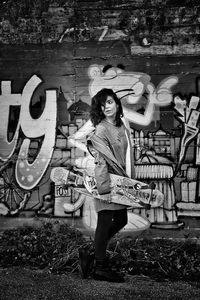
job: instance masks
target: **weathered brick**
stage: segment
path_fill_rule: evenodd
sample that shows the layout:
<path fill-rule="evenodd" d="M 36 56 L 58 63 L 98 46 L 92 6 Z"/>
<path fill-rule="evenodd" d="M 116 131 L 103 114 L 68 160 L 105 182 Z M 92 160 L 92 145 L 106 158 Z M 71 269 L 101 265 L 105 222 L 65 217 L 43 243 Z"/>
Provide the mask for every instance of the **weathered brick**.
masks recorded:
<path fill-rule="evenodd" d="M 200 3 L 196 0 L 173 0 L 153 0 L 149 1 L 143 0 L 114 0 L 110 1 L 102 0 L 91 1 L 87 0 L 61 1 L 57 0 L 36 1 L 32 2 L 30 1 L 20 0 L 16 2 L 12 1 L 6 1 L 1 4 L 0 9 L 0 42 L 3 44 L 43 44 L 69 42 L 77 43 L 82 42 L 103 40 L 107 41 L 111 40 L 125 40 L 133 43 L 133 46 L 141 46 L 142 39 L 148 36 L 149 40 L 153 46 L 166 45 L 170 46 L 187 44 L 191 47 L 199 41 L 200 15 Z M 147 53 L 146 49 L 142 47 L 141 52 Z M 194 48 L 191 52 L 196 52 Z M 107 26 L 107 31 L 104 27 Z"/>

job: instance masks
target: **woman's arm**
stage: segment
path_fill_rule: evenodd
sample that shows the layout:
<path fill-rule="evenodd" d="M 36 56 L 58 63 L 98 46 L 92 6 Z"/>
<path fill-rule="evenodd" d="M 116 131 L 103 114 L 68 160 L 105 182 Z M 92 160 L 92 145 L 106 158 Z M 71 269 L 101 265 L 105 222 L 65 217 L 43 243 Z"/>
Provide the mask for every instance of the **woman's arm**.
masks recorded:
<path fill-rule="evenodd" d="M 106 202 L 110 202 L 110 190 L 111 192 L 110 183 L 110 177 L 108 169 L 108 165 L 106 161 L 99 151 L 93 148 L 92 144 L 90 144 L 89 149 L 90 153 L 92 154 L 95 159 L 95 163 L 94 174 L 96 180 L 97 188 L 99 194 L 104 196 Z M 108 148 L 109 144 L 106 133 L 107 132 L 105 127 L 100 124 L 96 127 L 95 134 L 95 135 L 99 137 Z"/>
<path fill-rule="evenodd" d="M 110 175 L 109 175 L 107 162 L 105 160 L 99 152 L 95 150 L 93 150 L 93 154 L 95 158 L 95 166 L 94 173 L 97 185 L 97 189 L 100 195 L 106 194 L 110 193 Z"/>

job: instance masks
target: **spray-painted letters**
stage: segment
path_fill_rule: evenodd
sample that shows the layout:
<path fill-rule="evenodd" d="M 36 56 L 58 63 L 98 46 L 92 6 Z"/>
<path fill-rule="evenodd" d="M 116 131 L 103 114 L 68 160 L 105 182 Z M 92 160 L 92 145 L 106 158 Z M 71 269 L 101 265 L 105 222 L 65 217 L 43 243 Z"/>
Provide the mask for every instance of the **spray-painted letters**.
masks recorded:
<path fill-rule="evenodd" d="M 46 103 L 43 111 L 40 117 L 36 119 L 32 118 L 30 111 L 30 104 L 33 93 L 37 87 L 41 82 L 40 78 L 34 75 L 29 80 L 24 87 L 22 94 L 11 94 L 11 81 L 3 81 L 1 85 L 2 94 L 0 96 L 0 106 L 1 110 L 0 127 L 0 139 L 1 143 L 0 152 L 0 159 L 6 161 L 11 157 L 15 150 L 18 140 L 20 127 L 25 137 L 21 145 L 17 159 L 15 171 L 16 179 L 20 187 L 29 190 L 35 187 L 41 179 L 47 168 L 54 149 L 57 108 L 56 103 L 56 90 L 46 90 Z M 11 141 L 9 141 L 7 136 L 8 132 L 10 106 L 16 106 L 20 108 L 19 120 L 18 120 L 16 129 L 13 137 Z M 35 159 L 31 164 L 28 160 L 28 153 L 31 140 L 38 138 L 42 138 L 42 144 Z"/>

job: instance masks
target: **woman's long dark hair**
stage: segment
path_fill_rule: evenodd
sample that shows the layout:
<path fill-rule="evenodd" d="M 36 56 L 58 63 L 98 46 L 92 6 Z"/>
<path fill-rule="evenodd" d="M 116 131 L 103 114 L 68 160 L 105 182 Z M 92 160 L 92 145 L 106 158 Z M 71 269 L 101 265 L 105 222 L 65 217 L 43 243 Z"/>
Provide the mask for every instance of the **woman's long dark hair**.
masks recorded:
<path fill-rule="evenodd" d="M 121 103 L 119 99 L 112 89 L 107 89 L 105 88 L 101 90 L 92 98 L 91 105 L 90 117 L 92 122 L 95 127 L 104 119 L 105 119 L 105 116 L 102 110 L 102 106 L 105 106 L 106 101 L 108 96 L 111 96 L 114 100 L 116 103 L 118 107 L 115 120 L 116 122 L 116 126 L 121 126 L 122 123 L 121 118 L 123 115 L 123 111 Z"/>

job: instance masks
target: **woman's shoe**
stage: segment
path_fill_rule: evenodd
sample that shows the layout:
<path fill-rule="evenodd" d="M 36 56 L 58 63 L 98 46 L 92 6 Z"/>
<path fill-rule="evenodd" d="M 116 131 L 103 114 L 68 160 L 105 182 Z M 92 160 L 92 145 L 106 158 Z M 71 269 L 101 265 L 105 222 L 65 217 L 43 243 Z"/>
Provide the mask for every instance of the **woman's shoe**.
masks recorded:
<path fill-rule="evenodd" d="M 93 274 L 93 278 L 96 280 L 106 281 L 113 282 L 119 282 L 117 283 L 123 282 L 125 281 L 123 276 L 118 273 L 115 272 L 111 270 L 107 263 L 107 261 L 100 262 L 96 261 L 96 268 Z"/>

